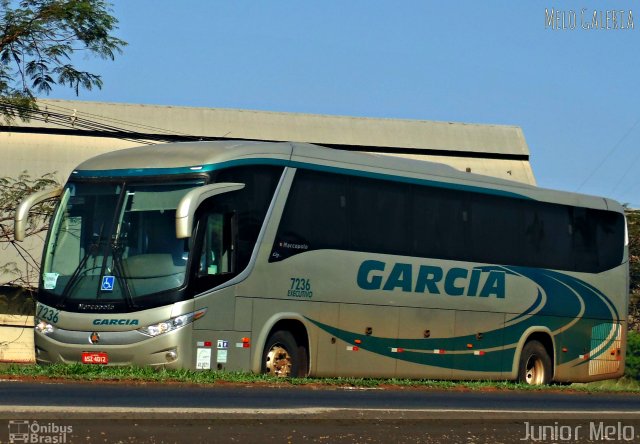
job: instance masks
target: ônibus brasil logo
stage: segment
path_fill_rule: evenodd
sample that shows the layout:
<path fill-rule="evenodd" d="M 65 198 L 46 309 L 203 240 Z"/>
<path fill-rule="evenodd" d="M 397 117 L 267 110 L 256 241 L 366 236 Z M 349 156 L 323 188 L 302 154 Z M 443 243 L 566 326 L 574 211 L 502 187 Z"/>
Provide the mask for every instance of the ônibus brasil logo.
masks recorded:
<path fill-rule="evenodd" d="M 8 424 L 9 438 L 9 443 L 38 443 L 61 444 L 70 442 L 70 436 L 73 431 L 73 427 L 69 425 L 60 425 L 53 422 L 45 423 L 39 423 L 38 421 L 20 420 L 10 420 Z"/>

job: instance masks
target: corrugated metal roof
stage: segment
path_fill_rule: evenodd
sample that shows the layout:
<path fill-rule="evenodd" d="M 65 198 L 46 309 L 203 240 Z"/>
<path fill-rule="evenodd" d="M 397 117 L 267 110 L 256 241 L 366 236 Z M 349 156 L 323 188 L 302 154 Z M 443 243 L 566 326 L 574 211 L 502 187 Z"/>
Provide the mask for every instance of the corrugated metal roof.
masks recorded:
<path fill-rule="evenodd" d="M 188 135 L 196 137 L 306 142 L 324 145 L 345 145 L 357 147 L 378 147 L 499 154 L 529 157 L 529 150 L 521 129 L 516 126 L 379 118 L 353 117 L 231 109 L 183 107 L 54 100 L 40 100 L 41 109 L 56 113 L 68 113 L 70 124 L 74 118 L 90 119 L 131 131 L 146 134 L 165 134 Z M 55 123 L 33 120 L 27 124 L 19 122 L 19 126 L 35 128 L 60 128 Z"/>
<path fill-rule="evenodd" d="M 122 139 L 132 142 L 130 147 L 146 140 L 156 141 L 217 140 L 245 140 L 306 142 L 338 149 L 380 153 L 447 164 L 459 170 L 535 185 L 535 180 L 529 161 L 529 150 L 521 129 L 516 126 L 355 117 L 209 108 L 203 108 L 53 100 L 41 100 L 40 106 L 45 115 L 26 123 L 17 122 L 15 127 L 0 127 L 0 132 L 25 134 L 13 139 L 10 148 L 21 152 L 28 149 L 31 153 L 28 158 L 54 164 L 59 172 L 69 171 L 76 166 L 62 163 L 65 157 L 76 158 L 78 162 L 87 158 L 83 146 L 97 154 L 104 151 L 105 141 L 112 139 L 113 150 L 122 147 Z M 35 135 L 47 136 L 56 154 L 31 148 Z M 82 157 L 75 157 L 82 150 Z"/>

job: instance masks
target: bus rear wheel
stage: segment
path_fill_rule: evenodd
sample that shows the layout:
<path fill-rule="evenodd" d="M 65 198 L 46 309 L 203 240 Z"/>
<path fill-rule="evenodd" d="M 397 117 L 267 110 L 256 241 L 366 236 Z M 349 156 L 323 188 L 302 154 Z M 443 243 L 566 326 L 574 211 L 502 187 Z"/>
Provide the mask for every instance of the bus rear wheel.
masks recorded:
<path fill-rule="evenodd" d="M 539 341 L 533 340 L 526 343 L 522 351 L 520 358 L 518 376 L 518 382 L 533 385 L 544 385 L 551 383 L 552 373 L 552 366 L 550 358 L 545 347 Z"/>
<path fill-rule="evenodd" d="M 286 378 L 293 377 L 305 377 L 307 372 L 307 355 L 306 348 L 298 344 L 294 336 L 288 331 L 275 331 L 269 338 L 266 343 L 262 359 L 262 372 L 269 375 Z"/>

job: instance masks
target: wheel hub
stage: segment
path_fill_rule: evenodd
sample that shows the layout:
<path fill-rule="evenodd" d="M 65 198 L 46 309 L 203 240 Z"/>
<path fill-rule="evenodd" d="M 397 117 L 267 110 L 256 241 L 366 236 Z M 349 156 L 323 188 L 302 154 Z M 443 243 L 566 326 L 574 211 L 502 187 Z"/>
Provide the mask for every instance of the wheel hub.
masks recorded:
<path fill-rule="evenodd" d="M 267 354 L 266 359 L 266 365 L 267 373 L 279 377 L 288 377 L 291 375 L 292 361 L 290 354 L 285 348 L 279 345 L 274 345 Z"/>
<path fill-rule="evenodd" d="M 532 356 L 527 362 L 526 371 L 526 375 L 525 379 L 527 384 L 534 385 L 542 385 L 544 382 L 544 365 L 541 359 L 536 356 Z"/>

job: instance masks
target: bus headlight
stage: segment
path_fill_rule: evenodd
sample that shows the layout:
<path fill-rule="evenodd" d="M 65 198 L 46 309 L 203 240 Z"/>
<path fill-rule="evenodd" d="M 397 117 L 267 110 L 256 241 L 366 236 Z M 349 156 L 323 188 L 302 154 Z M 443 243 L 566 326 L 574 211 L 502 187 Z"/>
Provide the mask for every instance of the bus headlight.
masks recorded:
<path fill-rule="evenodd" d="M 40 333 L 46 335 L 51 334 L 54 330 L 54 326 L 51 324 L 43 320 L 36 318 L 35 321 L 35 330 Z"/>
<path fill-rule="evenodd" d="M 138 329 L 138 331 L 148 336 L 153 337 L 173 331 L 191 323 L 196 320 L 204 316 L 206 312 L 206 308 L 190 313 L 172 318 L 162 322 Z"/>

